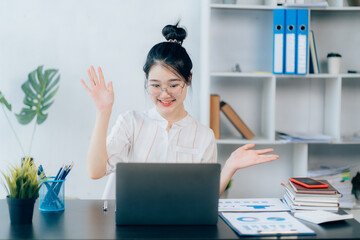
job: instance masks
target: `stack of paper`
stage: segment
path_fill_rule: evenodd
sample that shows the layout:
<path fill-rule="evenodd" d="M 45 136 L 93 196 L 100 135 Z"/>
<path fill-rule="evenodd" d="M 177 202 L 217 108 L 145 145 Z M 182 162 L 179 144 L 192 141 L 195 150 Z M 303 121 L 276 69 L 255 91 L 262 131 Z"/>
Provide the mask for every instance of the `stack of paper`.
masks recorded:
<path fill-rule="evenodd" d="M 282 184 L 285 189 L 284 200 L 288 205 L 292 211 L 305 210 L 319 210 L 334 211 L 334 212 L 338 211 L 339 205 L 339 199 L 341 195 L 330 183 L 328 189 L 315 189 L 305 188 L 290 181 L 288 183 Z M 329 183 L 325 180 L 319 180 L 327 183 Z"/>
<path fill-rule="evenodd" d="M 219 199 L 219 204 L 218 211 L 221 212 L 235 212 L 233 211 L 242 212 L 249 212 L 280 211 L 290 211 L 289 207 L 285 204 L 278 198 L 245 198 L 241 199 Z"/>
<path fill-rule="evenodd" d="M 315 235 L 316 233 L 311 229 L 306 226 L 288 213 L 286 212 L 267 212 L 257 213 L 241 212 L 229 213 L 227 212 L 220 215 L 225 222 L 240 236 L 268 236 L 291 235 Z"/>
<path fill-rule="evenodd" d="M 307 211 L 305 212 L 298 212 L 294 214 L 295 217 L 304 220 L 314 223 L 319 224 L 327 222 L 338 221 L 343 220 L 350 219 L 354 218 L 352 214 L 346 214 L 342 215 L 330 212 L 324 211 Z"/>
<path fill-rule="evenodd" d="M 240 199 L 219 199 L 219 211 L 222 218 L 239 236 L 268 236 L 273 235 L 277 236 L 284 235 L 315 235 L 316 233 L 297 220 L 289 213 L 290 209 L 278 198 L 244 198 Z"/>
<path fill-rule="evenodd" d="M 308 175 L 309 177 L 325 179 L 326 180 L 333 186 L 342 194 L 342 198 L 339 199 L 339 201 L 340 207 L 345 208 L 353 208 L 356 204 L 356 200 L 354 196 L 351 192 L 352 186 L 350 176 L 350 168 L 351 167 L 347 166 L 345 167 L 333 168 L 325 167 L 321 168 L 323 169 L 315 170 L 310 170 L 308 171 Z"/>
<path fill-rule="evenodd" d="M 283 6 L 289 8 L 293 7 L 296 8 L 327 8 L 328 6 L 328 2 L 324 1 L 325 2 L 308 3 L 284 3 Z M 341 1 L 343 0 L 338 0 Z"/>
<path fill-rule="evenodd" d="M 277 131 L 276 134 L 278 139 L 284 142 L 292 142 L 297 143 L 295 142 L 318 143 L 327 143 L 331 142 L 332 139 L 331 136 L 329 136 L 321 134 L 312 133 L 308 133 L 292 132 L 294 133 L 286 132 L 281 132 Z"/>

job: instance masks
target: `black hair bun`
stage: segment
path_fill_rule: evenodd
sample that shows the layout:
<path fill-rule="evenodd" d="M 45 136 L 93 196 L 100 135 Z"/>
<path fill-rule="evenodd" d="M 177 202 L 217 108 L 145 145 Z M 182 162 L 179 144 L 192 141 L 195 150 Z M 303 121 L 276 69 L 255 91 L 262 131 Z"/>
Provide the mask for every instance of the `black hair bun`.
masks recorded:
<path fill-rule="evenodd" d="M 175 40 L 179 43 L 181 44 L 186 37 L 187 35 L 187 34 L 184 28 L 178 27 L 178 23 L 175 25 L 168 25 L 163 28 L 162 33 L 163 35 L 167 41 L 171 40 Z"/>

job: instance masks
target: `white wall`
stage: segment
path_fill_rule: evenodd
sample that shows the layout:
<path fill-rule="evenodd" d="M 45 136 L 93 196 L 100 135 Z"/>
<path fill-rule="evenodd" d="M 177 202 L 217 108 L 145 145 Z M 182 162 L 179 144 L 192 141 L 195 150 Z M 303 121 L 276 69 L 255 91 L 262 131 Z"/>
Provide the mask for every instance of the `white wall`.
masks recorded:
<path fill-rule="evenodd" d="M 49 116 L 45 123 L 37 127 L 36 133 L 31 155 L 35 158 L 36 163 L 43 164 L 47 175 L 54 175 L 63 163 L 75 162 L 75 166 L 67 178 L 66 195 L 70 197 L 83 198 L 100 198 L 106 179 L 93 181 L 87 176 L 85 163 L 87 148 L 95 117 L 95 108 L 90 98 L 79 82 L 81 78 L 87 78 L 86 70 L 92 64 L 103 68 L 105 80 L 114 82 L 115 102 L 110 127 L 114 122 L 117 115 L 129 109 L 146 109 L 152 105 L 144 94 L 143 86 L 144 76 L 142 69 L 147 53 L 154 44 L 164 40 L 160 32 L 165 25 L 175 23 L 179 18 L 188 31 L 188 37 L 183 45 L 189 53 L 193 61 L 194 78 L 192 89 L 186 103 L 189 112 L 198 120 L 199 101 L 198 96 L 199 86 L 200 30 L 200 1 L 188 0 L 133 0 L 129 1 L 73 0 L 52 1 L 46 0 L 5 0 L 0 2 L 0 90 L 13 106 L 13 112 L 19 113 L 23 105 L 22 102 L 24 95 L 20 88 L 21 84 L 27 80 L 27 74 L 42 64 L 46 68 L 58 68 L 61 75 L 60 89 L 55 98 L 55 103 L 49 110 Z M 22 153 L 1 110 L 0 117 L 0 169 L 5 171 L 9 164 L 19 163 Z M 17 123 L 13 114 L 7 112 L 27 152 L 28 151 L 33 124 L 22 126 Z M 6 194 L 3 187 L 0 187 L 0 198 L 4 198 Z"/>

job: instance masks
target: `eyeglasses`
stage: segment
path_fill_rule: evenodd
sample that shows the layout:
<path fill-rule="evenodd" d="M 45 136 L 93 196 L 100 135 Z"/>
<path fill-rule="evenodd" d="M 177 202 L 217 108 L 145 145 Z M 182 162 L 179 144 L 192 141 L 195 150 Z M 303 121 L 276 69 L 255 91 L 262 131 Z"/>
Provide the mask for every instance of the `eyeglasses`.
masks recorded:
<path fill-rule="evenodd" d="M 149 94 L 153 96 L 159 96 L 161 93 L 161 91 L 167 91 L 168 94 L 174 97 L 181 95 L 184 87 L 185 87 L 185 82 L 183 82 L 183 84 L 178 83 L 174 83 L 165 88 L 163 88 L 157 83 L 150 83 L 152 82 L 148 83 L 147 84 L 146 88 Z"/>

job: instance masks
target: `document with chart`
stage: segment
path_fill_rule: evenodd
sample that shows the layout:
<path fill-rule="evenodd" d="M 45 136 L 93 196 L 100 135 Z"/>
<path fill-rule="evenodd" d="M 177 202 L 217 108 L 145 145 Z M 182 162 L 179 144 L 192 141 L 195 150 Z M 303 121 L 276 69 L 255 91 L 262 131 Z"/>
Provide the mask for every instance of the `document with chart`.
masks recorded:
<path fill-rule="evenodd" d="M 267 235 L 265 236 L 276 235 L 316 235 L 316 233 L 296 219 L 287 212 L 258 212 L 254 213 L 248 212 L 224 212 L 220 214 L 220 215 L 225 222 L 239 235 L 258 236 Z"/>
<path fill-rule="evenodd" d="M 289 207 L 285 204 L 278 198 L 242 198 L 240 199 L 219 199 L 219 204 L 218 211 L 221 212 L 253 212 L 274 211 L 290 211 Z"/>

